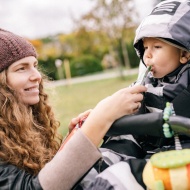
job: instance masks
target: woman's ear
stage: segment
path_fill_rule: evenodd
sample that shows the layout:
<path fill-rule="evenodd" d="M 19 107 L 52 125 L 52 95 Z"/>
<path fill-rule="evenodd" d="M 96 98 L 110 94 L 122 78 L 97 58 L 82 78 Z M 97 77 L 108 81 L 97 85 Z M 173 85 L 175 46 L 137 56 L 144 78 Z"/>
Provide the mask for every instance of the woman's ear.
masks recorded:
<path fill-rule="evenodd" d="M 190 52 L 189 52 L 182 50 L 181 49 L 180 62 L 182 64 L 183 64 L 187 63 L 190 59 Z"/>

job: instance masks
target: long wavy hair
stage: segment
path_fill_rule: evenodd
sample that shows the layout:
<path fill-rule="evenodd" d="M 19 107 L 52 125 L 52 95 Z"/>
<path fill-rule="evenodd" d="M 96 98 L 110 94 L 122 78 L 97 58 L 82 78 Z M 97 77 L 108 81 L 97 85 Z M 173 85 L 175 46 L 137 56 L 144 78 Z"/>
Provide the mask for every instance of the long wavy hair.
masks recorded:
<path fill-rule="evenodd" d="M 16 93 L 8 87 L 6 77 L 6 69 L 0 73 L 0 160 L 6 163 L 12 164 L 30 173 L 31 174 L 36 175 L 45 164 L 52 159 L 55 154 L 58 150 L 60 146 L 61 142 L 61 135 L 57 131 L 60 124 L 55 118 L 52 109 L 48 104 L 48 95 L 44 92 L 43 85 L 43 78 L 40 84 L 40 100 L 38 104 L 31 106 L 24 105 L 19 99 Z"/>

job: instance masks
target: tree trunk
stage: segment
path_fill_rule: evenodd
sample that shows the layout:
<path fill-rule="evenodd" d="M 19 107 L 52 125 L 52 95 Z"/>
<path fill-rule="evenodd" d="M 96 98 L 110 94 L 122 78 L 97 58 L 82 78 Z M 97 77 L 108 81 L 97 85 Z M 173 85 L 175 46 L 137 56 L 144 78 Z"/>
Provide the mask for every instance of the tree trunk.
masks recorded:
<path fill-rule="evenodd" d="M 130 69 L 131 68 L 130 63 L 129 56 L 128 55 L 128 51 L 126 47 L 125 43 L 121 37 L 121 48 L 124 60 L 124 64 L 127 69 Z"/>

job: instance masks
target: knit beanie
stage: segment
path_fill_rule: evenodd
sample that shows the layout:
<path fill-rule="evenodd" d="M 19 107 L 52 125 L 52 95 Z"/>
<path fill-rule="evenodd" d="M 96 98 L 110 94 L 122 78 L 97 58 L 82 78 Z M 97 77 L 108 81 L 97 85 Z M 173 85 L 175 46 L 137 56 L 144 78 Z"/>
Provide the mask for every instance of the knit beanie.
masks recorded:
<path fill-rule="evenodd" d="M 31 56 L 37 57 L 37 54 L 32 44 L 25 39 L 21 37 L 10 32 L 0 28 L 0 72 L 7 68 L 13 63 L 21 59 L 26 57 Z"/>

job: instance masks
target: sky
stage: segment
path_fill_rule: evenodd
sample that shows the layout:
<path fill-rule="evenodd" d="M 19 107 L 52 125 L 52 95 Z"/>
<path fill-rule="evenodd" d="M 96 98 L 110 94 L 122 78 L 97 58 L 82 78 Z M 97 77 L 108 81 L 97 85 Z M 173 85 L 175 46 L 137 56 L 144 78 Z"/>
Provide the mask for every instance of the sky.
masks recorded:
<path fill-rule="evenodd" d="M 58 33 L 69 33 L 73 29 L 74 25 L 71 18 L 73 17 L 78 19 L 81 16 L 91 10 L 94 5 L 94 0 L 0 0 L 0 28 L 6 29 L 24 37 L 32 39 L 45 37 L 49 35 L 54 35 Z M 147 15 L 150 11 L 152 7 L 151 8 L 152 0 L 135 0 L 137 8 L 142 18 Z"/>

